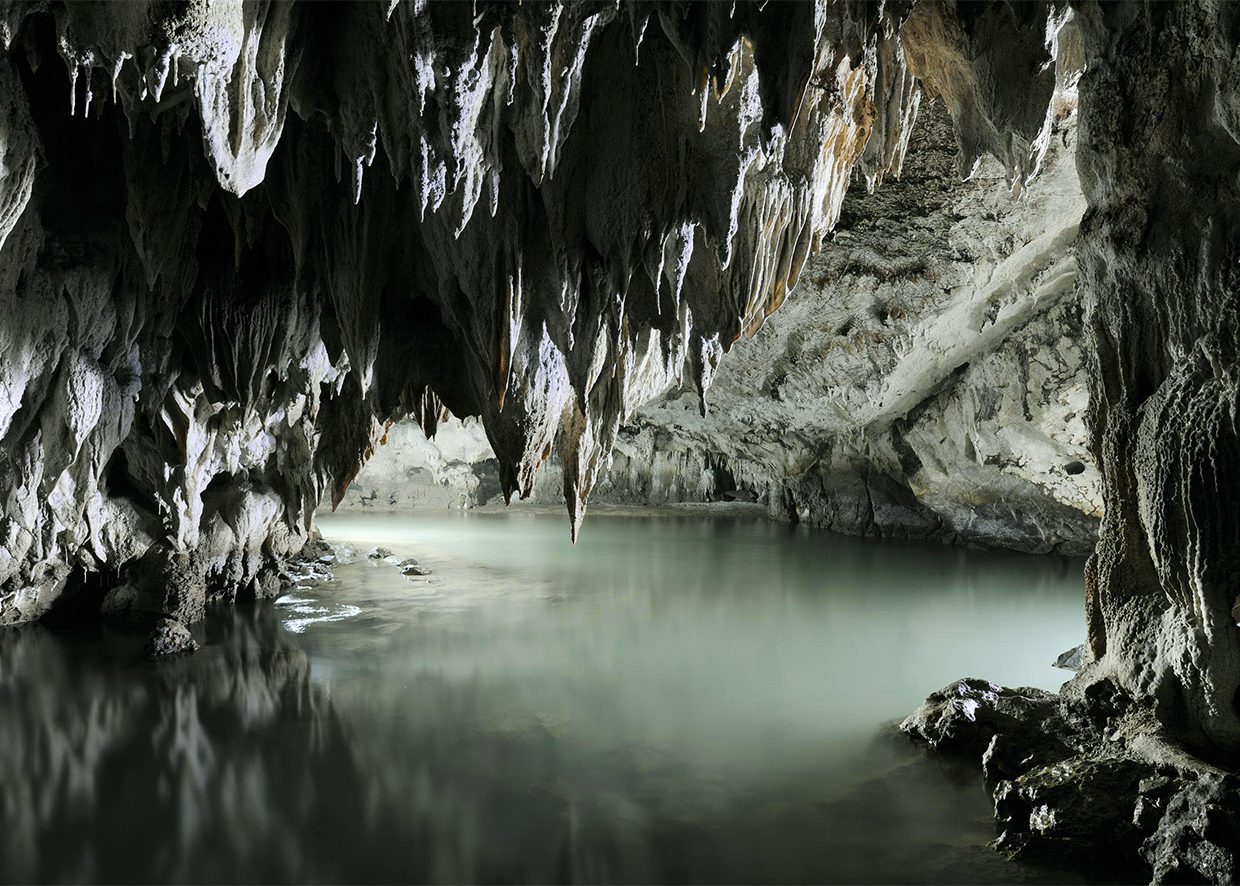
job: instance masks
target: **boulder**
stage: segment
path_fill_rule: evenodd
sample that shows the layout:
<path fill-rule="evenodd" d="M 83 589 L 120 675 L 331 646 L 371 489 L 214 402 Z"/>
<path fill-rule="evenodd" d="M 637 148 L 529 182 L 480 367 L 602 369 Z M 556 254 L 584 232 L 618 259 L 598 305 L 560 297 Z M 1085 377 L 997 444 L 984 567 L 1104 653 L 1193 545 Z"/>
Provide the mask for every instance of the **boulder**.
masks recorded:
<path fill-rule="evenodd" d="M 166 618 L 159 620 L 144 645 L 143 653 L 149 660 L 195 652 L 200 647 L 186 626 L 177 620 Z"/>

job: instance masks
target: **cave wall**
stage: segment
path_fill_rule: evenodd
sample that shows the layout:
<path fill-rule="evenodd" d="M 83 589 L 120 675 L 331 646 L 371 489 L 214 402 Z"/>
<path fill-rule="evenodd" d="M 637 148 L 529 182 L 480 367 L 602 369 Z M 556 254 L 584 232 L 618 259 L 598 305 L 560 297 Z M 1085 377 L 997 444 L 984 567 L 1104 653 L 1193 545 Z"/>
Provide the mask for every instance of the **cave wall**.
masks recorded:
<path fill-rule="evenodd" d="M 505 496 L 529 494 L 540 466 L 557 451 L 574 533 L 623 422 L 638 405 L 687 379 L 701 400 L 726 351 L 782 303 L 834 222 L 853 176 L 874 187 L 900 167 L 922 91 L 944 98 L 967 170 L 983 151 L 1000 159 L 1018 190 L 1037 173 L 1049 141 L 1061 9 L 1027 4 L 624 4 L 157 2 L 114 4 L 7 1 L 0 5 L 0 146 L 0 540 L 0 624 L 28 620 L 56 609 L 200 618 L 207 603 L 273 594 L 280 562 L 303 545 L 320 498 L 338 501 L 392 418 L 412 414 L 430 431 L 445 411 L 482 420 Z"/>
<path fill-rule="evenodd" d="M 1240 71 L 1240 7 L 1223 1 L 1182 4 L 1098 5 L 1082 16 L 1089 74 L 1081 81 L 1080 172 L 1089 205 L 1077 244 L 1089 336 L 1092 445 L 1102 470 L 1105 511 L 1098 547 L 1086 570 L 1089 623 L 1098 676 L 1112 676 L 1132 695 L 1155 706 L 1159 716 L 1201 747 L 1230 748 L 1240 741 L 1240 636 L 1236 564 L 1240 553 L 1240 523 L 1231 499 L 1240 484 L 1240 436 L 1237 431 L 1240 258 Z"/>
<path fill-rule="evenodd" d="M 674 390 L 637 410 L 617 435 L 611 468 L 593 492 L 595 502 L 659 506 L 683 502 L 752 501 L 773 515 L 853 534 L 932 538 L 1032 551 L 1089 554 L 1094 545 L 1101 508 L 1100 477 L 1088 449 L 1086 375 L 1081 307 L 1071 246 L 1085 204 L 1075 170 L 1076 71 L 1057 93 L 1054 129 L 1039 175 L 1016 197 L 1005 169 L 993 158 L 980 159 L 968 180 L 960 180 L 953 127 L 942 101 L 922 102 L 900 176 L 872 192 L 858 179 L 845 197 L 837 227 L 807 264 L 800 286 L 752 338 L 738 340 L 715 374 L 705 417 L 692 390 Z M 475 507 L 497 497 L 496 463 L 479 425 L 451 423 L 427 441 L 413 421 L 393 426 L 339 504 L 351 510 Z M 563 501 L 554 458 L 535 485 L 533 498 L 546 503 Z"/>
<path fill-rule="evenodd" d="M 615 463 L 599 493 L 660 502 L 736 496 L 765 504 L 773 515 L 853 534 L 941 539 L 1034 551 L 1088 554 L 1093 546 L 1101 504 L 1099 476 L 1089 452 L 1085 420 L 1087 389 L 1081 310 L 1072 245 L 1085 203 L 1075 172 L 1075 92 L 1071 83 L 1059 93 L 1052 138 L 1038 177 L 1015 196 L 1002 167 L 990 157 L 978 161 L 967 180 L 960 181 L 950 123 L 940 104 L 922 107 L 901 176 L 872 193 L 856 185 L 845 200 L 837 228 L 809 263 L 802 286 L 752 340 L 739 343 L 714 379 L 711 413 L 699 418 L 682 395 L 643 407 L 618 438 Z"/>

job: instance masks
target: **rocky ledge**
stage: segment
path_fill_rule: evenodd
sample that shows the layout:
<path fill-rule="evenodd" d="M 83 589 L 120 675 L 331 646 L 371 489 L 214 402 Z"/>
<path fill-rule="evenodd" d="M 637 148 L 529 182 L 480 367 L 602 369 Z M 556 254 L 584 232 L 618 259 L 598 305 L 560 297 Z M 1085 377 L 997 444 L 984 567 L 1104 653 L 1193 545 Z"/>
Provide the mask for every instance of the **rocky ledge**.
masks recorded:
<path fill-rule="evenodd" d="M 1240 875 L 1240 777 L 1194 755 L 1154 722 L 1148 711 L 1138 704 L 1112 680 L 1089 665 L 1058 694 L 1035 688 L 1008 688 L 977 678 L 962 679 L 933 694 L 899 726 L 904 733 L 938 753 L 977 760 L 994 799 L 997 833 L 995 847 L 1011 857 L 1032 861 L 1076 864 L 1113 880 L 1147 879 L 1154 883 L 1235 882 Z"/>

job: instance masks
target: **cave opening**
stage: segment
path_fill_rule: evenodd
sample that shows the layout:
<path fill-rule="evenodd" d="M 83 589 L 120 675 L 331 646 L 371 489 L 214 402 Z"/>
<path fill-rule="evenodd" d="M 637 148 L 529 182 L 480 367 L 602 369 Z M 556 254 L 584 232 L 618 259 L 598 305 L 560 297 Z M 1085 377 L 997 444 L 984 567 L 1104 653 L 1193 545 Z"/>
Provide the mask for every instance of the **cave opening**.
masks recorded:
<path fill-rule="evenodd" d="M 1240 877 L 1240 655 L 1235 580 L 1240 523 L 1229 500 L 1240 479 L 1237 191 L 1240 187 L 1240 13 L 1236 4 L 1013 0 L 535 3 L 18 1 L 0 4 L 0 817 L 0 881 L 1231 882 Z"/>

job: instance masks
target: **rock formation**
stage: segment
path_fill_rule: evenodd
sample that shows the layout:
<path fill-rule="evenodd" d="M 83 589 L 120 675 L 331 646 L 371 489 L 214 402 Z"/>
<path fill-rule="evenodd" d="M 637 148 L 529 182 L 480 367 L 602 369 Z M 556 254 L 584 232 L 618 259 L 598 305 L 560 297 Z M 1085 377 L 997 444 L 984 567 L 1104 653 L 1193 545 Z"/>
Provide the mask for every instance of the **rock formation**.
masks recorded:
<path fill-rule="evenodd" d="M 1106 513 L 1097 550 L 1087 570 L 1088 612 L 1092 650 L 1125 690 L 1155 704 L 1164 721 L 1186 726 L 1195 740 L 1225 749 L 1240 743 L 1240 657 L 1235 560 L 1240 550 L 1240 522 L 1226 498 L 1240 479 L 1240 440 L 1236 424 L 1240 307 L 1236 301 L 1240 230 L 1234 197 L 1240 184 L 1240 62 L 1235 56 L 1240 10 L 1225 2 L 1143 9 L 1100 7 L 1083 18 L 1091 74 L 1082 85 L 1081 174 L 1090 207 L 1078 244 L 1091 340 L 1092 445 L 1101 462 Z"/>
<path fill-rule="evenodd" d="M 628 411 L 685 377 L 703 396 L 725 350 L 783 302 L 809 255 L 836 221 L 852 175 L 874 186 L 900 167 L 921 92 L 916 77 L 944 97 L 960 135 L 966 169 L 983 149 L 1003 159 L 1018 189 L 1036 172 L 1049 140 L 1055 74 L 1046 43 L 1064 17 L 1046 7 L 998 6 L 956 14 L 950 6 L 880 7 L 827 4 L 432 4 L 138 3 L 115 5 L 7 2 L 4 6 L 3 119 L 1 387 L 0 623 L 32 619 L 60 604 L 102 605 L 111 614 L 151 612 L 192 623 L 209 601 L 270 594 L 278 561 L 302 546 L 321 493 L 337 501 L 390 418 L 412 414 L 430 431 L 443 411 L 482 418 L 506 496 L 529 493 L 538 467 L 558 448 L 574 532 Z"/>
<path fill-rule="evenodd" d="M 966 182 L 959 179 L 952 126 L 941 101 L 922 102 L 901 174 L 872 192 L 858 179 L 843 200 L 840 223 L 807 264 L 800 286 L 752 338 L 739 340 L 713 376 L 708 414 L 700 415 L 696 391 L 679 389 L 637 410 L 617 435 L 612 467 L 594 490 L 593 501 L 646 505 L 736 500 L 760 502 L 773 517 L 811 523 L 847 533 L 957 540 L 1030 551 L 1087 554 L 1093 549 L 1101 506 L 1099 476 L 1088 450 L 1083 328 L 1071 246 L 1084 205 L 1075 169 L 1075 77 L 1059 91 L 1053 135 L 1039 175 L 1013 200 L 1006 170 L 986 157 Z M 497 465 L 479 425 L 447 425 L 429 442 L 412 422 L 392 428 L 341 502 L 348 509 L 473 507 L 498 494 Z M 535 499 L 561 501 L 558 464 L 553 457 L 535 486 Z"/>
<path fill-rule="evenodd" d="M 901 168 L 922 94 L 942 99 L 958 145 L 956 172 L 969 175 L 988 154 L 1032 207 L 1059 113 L 1055 90 L 1082 68 L 1077 163 L 1087 207 L 1075 245 L 1083 294 L 1091 458 L 1060 465 L 1066 478 L 1097 468 L 1105 513 L 1086 581 L 1092 662 L 1073 685 L 1084 697 L 1115 698 L 1200 754 L 1224 757 L 1240 742 L 1240 652 L 1234 570 L 1240 527 L 1225 498 L 1240 478 L 1237 395 L 1240 126 L 1240 7 L 1220 0 L 1178 4 L 916 3 L 447 3 L 137 2 L 122 4 L 3 0 L 0 20 L 0 624 L 82 609 L 196 622 L 209 602 L 268 595 L 278 584 L 278 564 L 304 546 L 321 496 L 337 502 L 391 419 L 413 415 L 429 432 L 445 410 L 482 421 L 505 496 L 529 494 L 539 467 L 557 450 L 574 533 L 623 424 L 643 402 L 686 382 L 700 409 L 727 350 L 780 306 L 837 220 L 851 180 L 876 188 Z M 863 508 L 824 521 L 884 525 L 873 496 L 875 469 L 913 491 L 945 532 L 958 532 L 960 490 L 936 482 L 936 428 L 969 426 L 959 413 L 989 409 L 980 395 L 1009 334 L 1046 343 L 1028 308 L 1066 299 L 1068 268 L 1052 247 L 1071 238 L 1072 216 L 1039 237 L 983 257 L 1021 298 L 994 297 L 962 347 L 899 362 L 863 420 L 881 435 L 816 455 L 808 489 L 784 484 L 777 497 L 791 511 L 842 484 Z M 998 432 L 974 448 L 964 486 L 998 475 L 1062 505 L 1073 486 L 1008 467 Z M 842 236 L 820 262 L 840 297 L 906 265 L 846 264 L 859 239 Z M 817 371 L 781 363 L 762 384 L 768 399 L 795 398 Z M 974 315 L 953 281 L 919 328 Z M 885 303 L 856 330 L 879 335 Z M 804 330 L 804 356 L 829 338 Z M 883 219 L 882 197 L 857 202 Z M 1139 729 L 1125 746 L 1140 763 Z M 1189 831 L 1159 829 L 1171 846 Z"/>
<path fill-rule="evenodd" d="M 1096 4 L 1079 11 L 1087 71 L 1080 84 L 1079 173 L 1088 205 L 1076 246 L 1086 310 L 1092 447 L 1102 478 L 1104 513 L 1097 548 L 1086 568 L 1086 603 L 1092 661 L 1035 719 L 1041 732 L 1061 732 L 1066 745 L 1046 758 L 1030 754 L 1016 715 L 998 724 L 997 741 L 1013 745 L 1004 756 L 1018 761 L 996 788 L 997 814 L 1017 846 L 1075 846 L 1089 853 L 1117 849 L 1141 860 L 1157 882 L 1232 881 L 1240 870 L 1240 790 L 1232 770 L 1240 731 L 1240 616 L 1233 565 L 1240 542 L 1240 524 L 1226 502 L 1240 471 L 1240 441 L 1236 425 L 1239 310 L 1235 297 L 1240 238 L 1234 200 L 1240 181 L 1240 73 L 1236 54 L 1240 9 L 1226 2 L 1187 4 Z M 941 736 L 924 712 L 905 726 L 933 743 Z M 1065 714 L 1067 727 L 1051 727 L 1050 707 Z M 998 706 L 1003 694 L 992 690 L 984 703 Z M 942 693 L 926 703 L 932 708 L 947 701 Z"/>

